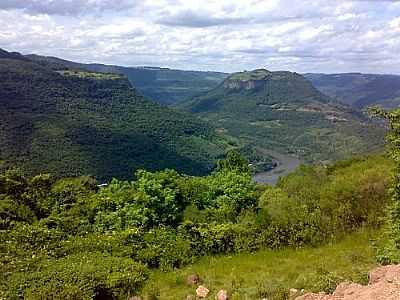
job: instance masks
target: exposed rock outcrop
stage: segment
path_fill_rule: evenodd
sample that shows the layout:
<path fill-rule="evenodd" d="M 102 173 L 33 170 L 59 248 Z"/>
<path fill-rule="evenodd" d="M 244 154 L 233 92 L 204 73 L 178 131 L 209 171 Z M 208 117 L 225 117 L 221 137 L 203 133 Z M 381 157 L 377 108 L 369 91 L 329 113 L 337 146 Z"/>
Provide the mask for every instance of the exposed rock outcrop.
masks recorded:
<path fill-rule="evenodd" d="M 369 284 L 365 286 L 355 283 L 345 282 L 338 285 L 335 291 L 331 296 L 324 293 L 309 293 L 296 298 L 296 300 L 374 300 L 400 300 L 400 265 L 390 265 L 388 266 L 378 267 L 369 273 Z"/>
<path fill-rule="evenodd" d="M 201 285 L 196 289 L 196 293 L 197 297 L 202 298 L 206 298 L 208 295 L 209 294 L 209 290 L 204 286 L 201 286 Z"/>

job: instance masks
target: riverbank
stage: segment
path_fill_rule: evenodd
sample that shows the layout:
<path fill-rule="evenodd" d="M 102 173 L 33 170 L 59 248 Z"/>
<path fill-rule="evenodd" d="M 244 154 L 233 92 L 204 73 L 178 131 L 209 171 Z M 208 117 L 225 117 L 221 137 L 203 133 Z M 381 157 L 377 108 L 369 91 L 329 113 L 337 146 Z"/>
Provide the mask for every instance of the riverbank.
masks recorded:
<path fill-rule="evenodd" d="M 294 170 L 302 163 L 301 160 L 294 156 L 288 155 L 289 154 L 284 154 L 271 150 L 263 149 L 259 149 L 266 155 L 270 155 L 276 160 L 277 166 L 271 170 L 257 173 L 253 175 L 253 180 L 257 183 L 262 184 L 266 184 L 275 185 L 281 176 L 285 176 L 290 173 Z"/>

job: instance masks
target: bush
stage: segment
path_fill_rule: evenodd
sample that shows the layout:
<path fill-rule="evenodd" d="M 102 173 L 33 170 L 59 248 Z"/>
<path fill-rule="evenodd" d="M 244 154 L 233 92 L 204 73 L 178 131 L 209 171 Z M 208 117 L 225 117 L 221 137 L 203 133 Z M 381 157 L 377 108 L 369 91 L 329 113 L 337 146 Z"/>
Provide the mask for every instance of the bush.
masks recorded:
<path fill-rule="evenodd" d="M 386 206 L 389 200 L 387 191 L 390 183 L 390 174 L 387 170 L 391 168 L 391 163 L 383 157 L 378 156 L 365 159 L 350 160 L 345 163 L 341 162 L 330 167 L 318 166 L 303 166 L 293 173 L 281 180 L 277 187 L 265 189 L 259 200 L 259 212 L 269 224 L 268 229 L 272 238 L 267 244 L 274 246 L 290 245 L 299 246 L 307 244 L 318 244 L 325 240 L 364 226 L 377 227 L 381 225 L 386 212 Z"/>
<path fill-rule="evenodd" d="M 136 175 L 137 179 L 135 182 L 123 182 L 114 179 L 106 188 L 101 189 L 99 193 L 93 197 L 91 205 L 93 209 L 96 229 L 100 231 L 121 230 L 130 227 L 144 227 L 149 228 L 162 225 L 176 227 L 183 218 L 183 212 L 187 204 L 187 200 L 183 196 L 179 183 L 181 179 L 177 172 L 170 170 L 153 173 L 142 170 L 139 170 Z"/>
<path fill-rule="evenodd" d="M 194 258 L 194 254 L 191 250 L 190 242 L 181 234 L 170 228 L 156 228 L 139 235 L 130 236 L 129 243 L 134 249 L 134 258 L 152 268 L 159 268 L 163 270 L 169 270 L 180 267 L 185 264 L 192 262 Z"/>
<path fill-rule="evenodd" d="M 143 284 L 147 278 L 148 274 L 145 267 L 129 258 L 113 257 L 105 256 L 100 253 L 84 253 L 74 255 L 58 260 L 49 259 L 42 261 L 35 271 L 31 272 L 18 272 L 13 274 L 10 279 L 8 290 L 5 295 L 9 299 L 19 299 L 22 297 L 28 299 L 121 299 L 125 298 L 136 293 Z"/>

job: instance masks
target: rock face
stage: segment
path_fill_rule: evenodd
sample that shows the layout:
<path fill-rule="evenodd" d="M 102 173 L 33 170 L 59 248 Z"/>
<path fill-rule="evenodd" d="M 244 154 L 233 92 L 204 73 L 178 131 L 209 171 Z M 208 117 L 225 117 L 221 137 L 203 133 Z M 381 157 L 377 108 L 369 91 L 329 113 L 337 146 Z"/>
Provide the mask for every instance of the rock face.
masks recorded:
<path fill-rule="evenodd" d="M 206 298 L 208 296 L 209 292 L 209 290 L 205 287 L 200 285 L 196 290 L 196 293 L 197 297 L 202 298 Z"/>
<path fill-rule="evenodd" d="M 262 87 L 265 83 L 265 81 L 261 80 L 228 80 L 223 83 L 224 88 L 228 89 L 243 90 L 241 89 L 247 90 L 251 90 Z"/>
<path fill-rule="evenodd" d="M 378 267 L 369 273 L 369 284 L 365 286 L 358 284 L 346 282 L 339 284 L 332 295 L 328 295 L 324 293 L 315 294 L 309 293 L 296 298 L 296 300 L 370 300 L 396 300 L 400 299 L 400 265 L 390 265 L 388 266 Z"/>
<path fill-rule="evenodd" d="M 247 71 L 243 72 L 235 73 L 230 76 L 224 81 L 223 86 L 225 89 L 236 90 L 252 90 L 260 88 L 264 86 L 266 82 L 270 77 L 272 73 L 270 71 L 263 69 L 258 69 L 248 72 Z"/>

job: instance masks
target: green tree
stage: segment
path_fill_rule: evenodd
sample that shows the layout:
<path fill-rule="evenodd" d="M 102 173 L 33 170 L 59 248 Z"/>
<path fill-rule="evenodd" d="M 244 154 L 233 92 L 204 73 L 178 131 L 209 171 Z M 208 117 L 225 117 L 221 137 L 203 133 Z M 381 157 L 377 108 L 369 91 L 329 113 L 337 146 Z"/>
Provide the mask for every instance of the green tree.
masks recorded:
<path fill-rule="evenodd" d="M 226 158 L 218 161 L 217 164 L 217 171 L 228 170 L 228 171 L 232 171 L 234 170 L 243 173 L 250 173 L 249 163 L 243 155 L 242 155 L 238 152 L 234 150 L 230 150 L 227 154 Z"/>
<path fill-rule="evenodd" d="M 391 193 L 392 195 L 392 202 L 389 209 L 389 217 L 388 221 L 390 229 L 390 238 L 395 248 L 399 251 L 400 249 L 400 109 L 389 111 L 385 111 L 378 108 L 373 108 L 369 111 L 372 115 L 384 118 L 388 123 L 390 131 L 387 136 L 388 146 L 388 151 L 395 164 L 393 178 Z"/>
<path fill-rule="evenodd" d="M 161 225 L 171 226 L 176 227 L 182 219 L 184 210 L 187 204 L 187 200 L 182 192 L 180 183 L 181 177 L 176 171 L 168 170 L 153 173 L 143 170 L 139 170 L 136 174 L 137 181 L 131 182 L 114 180 L 105 188 L 101 189 L 92 201 L 92 206 L 95 212 L 95 219 L 96 227 L 100 230 L 111 230 L 120 229 L 128 227 L 144 227 L 148 228 Z"/>

